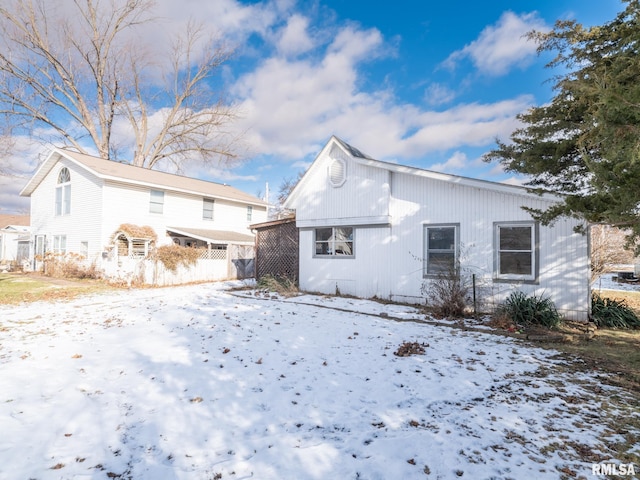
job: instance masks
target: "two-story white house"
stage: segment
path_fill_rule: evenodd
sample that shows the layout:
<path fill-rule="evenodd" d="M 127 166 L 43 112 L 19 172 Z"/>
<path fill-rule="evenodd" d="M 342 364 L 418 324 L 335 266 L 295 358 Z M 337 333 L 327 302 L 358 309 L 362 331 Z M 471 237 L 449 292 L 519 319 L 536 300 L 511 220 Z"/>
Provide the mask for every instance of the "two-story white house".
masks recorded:
<path fill-rule="evenodd" d="M 77 253 L 92 263 L 113 257 L 115 251 L 120 255 L 144 255 L 152 242 L 156 245 L 172 244 L 222 250 L 231 245 L 254 245 L 254 236 L 248 226 L 267 219 L 267 203 L 255 197 L 228 185 L 195 179 L 106 160 L 64 149 L 54 148 L 20 193 L 31 198 L 31 231 L 33 259 L 39 259 L 45 252 L 62 253 Z M 134 235 L 131 228 L 121 229 L 122 225 L 136 226 L 146 234 Z"/>

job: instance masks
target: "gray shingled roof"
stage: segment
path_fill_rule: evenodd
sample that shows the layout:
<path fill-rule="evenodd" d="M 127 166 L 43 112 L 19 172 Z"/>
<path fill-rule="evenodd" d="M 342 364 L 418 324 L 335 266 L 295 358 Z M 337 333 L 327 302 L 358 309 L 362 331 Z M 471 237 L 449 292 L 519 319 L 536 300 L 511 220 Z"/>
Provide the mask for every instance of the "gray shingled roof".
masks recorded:
<path fill-rule="evenodd" d="M 0 229 L 4 228 L 10 225 L 17 226 L 30 226 L 30 215 L 18 215 L 4 214 L 0 214 Z"/>
<path fill-rule="evenodd" d="M 252 195 L 225 184 L 211 182 L 149 169 L 118 162 L 103 159 L 65 149 L 55 149 L 20 193 L 24 196 L 29 196 L 61 157 L 66 158 L 89 171 L 100 178 L 128 183 L 158 187 L 165 189 L 242 202 L 254 205 L 266 205 L 265 202 Z"/>
<path fill-rule="evenodd" d="M 216 244 L 225 244 L 229 243 L 242 244 L 254 244 L 254 236 L 231 231 L 199 229 L 176 227 L 167 227 L 167 231 L 187 236 Z"/>

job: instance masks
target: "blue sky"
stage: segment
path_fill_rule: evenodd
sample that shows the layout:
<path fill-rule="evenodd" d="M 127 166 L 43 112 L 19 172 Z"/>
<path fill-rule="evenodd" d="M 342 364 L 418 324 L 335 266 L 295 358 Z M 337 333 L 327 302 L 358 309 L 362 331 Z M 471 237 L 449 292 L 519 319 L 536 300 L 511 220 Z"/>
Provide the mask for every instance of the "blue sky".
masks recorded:
<path fill-rule="evenodd" d="M 585 25 L 598 25 L 612 20 L 625 5 L 618 0 L 478 1 L 437 2 L 421 1 L 374 2 L 357 0 L 239 2 L 234 0 L 186 0 L 182 2 L 159 0 L 165 30 L 194 15 L 212 29 L 216 29 L 237 46 L 236 56 L 225 65 L 223 74 L 229 98 L 237 104 L 242 117 L 232 128 L 244 132 L 243 151 L 245 158 L 240 165 L 186 168 L 186 175 L 227 183 L 253 194 L 264 194 L 267 181 L 274 195 L 285 178 L 293 178 L 306 168 L 333 134 L 375 158 L 465 176 L 518 183 L 522 180 L 503 173 L 498 166 L 482 163 L 481 155 L 494 147 L 496 137 L 506 140 L 517 125 L 514 116 L 529 107 L 550 101 L 553 94 L 549 80 L 555 72 L 544 67 L 550 56 L 537 56 L 534 46 L 521 36 L 528 31 L 550 29 L 557 19 L 574 19 Z M 25 181 L 0 179 L 0 214 L 29 210 L 27 201 L 16 196 Z"/>

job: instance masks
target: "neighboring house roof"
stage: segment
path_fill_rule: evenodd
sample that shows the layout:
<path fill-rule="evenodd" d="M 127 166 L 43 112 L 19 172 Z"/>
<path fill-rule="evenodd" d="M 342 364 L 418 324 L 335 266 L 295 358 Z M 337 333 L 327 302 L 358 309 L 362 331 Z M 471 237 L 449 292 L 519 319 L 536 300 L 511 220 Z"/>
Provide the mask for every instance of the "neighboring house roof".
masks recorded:
<path fill-rule="evenodd" d="M 281 219 L 273 220 L 255 224 L 250 225 L 249 228 L 252 230 L 258 230 L 271 227 L 285 224 L 290 223 L 295 223 L 296 219 L 294 214 L 293 216 L 286 217 Z"/>
<path fill-rule="evenodd" d="M 227 244 L 231 243 L 236 244 L 243 244 L 254 245 L 254 236 L 231 231 L 199 229 L 176 227 L 167 227 L 166 231 L 176 234 L 186 236 L 214 244 Z"/>
<path fill-rule="evenodd" d="M 267 203 L 251 195 L 225 184 L 211 182 L 168 173 L 103 159 L 65 149 L 55 148 L 39 168 L 20 193 L 21 196 L 30 196 L 37 187 L 60 159 L 64 158 L 102 179 L 116 181 L 162 189 L 193 194 L 262 206 L 266 207 Z"/>
<path fill-rule="evenodd" d="M 362 165 L 383 169 L 396 173 L 400 173 L 478 188 L 486 189 L 519 195 L 540 197 L 539 195 L 532 193 L 525 187 L 455 175 L 442 173 L 395 163 L 376 160 L 335 136 L 332 136 L 325 146 L 315 158 L 314 162 L 324 155 L 329 155 L 334 147 L 339 148 L 356 162 Z M 313 168 L 309 168 L 293 189 L 284 203 L 284 208 L 289 208 L 295 198 L 301 195 L 308 175 Z M 541 196 L 550 199 L 559 197 L 550 193 L 545 193 Z"/>
<path fill-rule="evenodd" d="M 30 227 L 28 226 L 12 225 L 8 225 L 3 228 L 0 229 L 1 230 L 5 232 L 20 233 L 25 233 L 30 231 Z"/>
<path fill-rule="evenodd" d="M 0 229 L 3 229 L 7 227 L 21 227 L 30 225 L 30 215 L 14 215 L 0 214 Z"/>

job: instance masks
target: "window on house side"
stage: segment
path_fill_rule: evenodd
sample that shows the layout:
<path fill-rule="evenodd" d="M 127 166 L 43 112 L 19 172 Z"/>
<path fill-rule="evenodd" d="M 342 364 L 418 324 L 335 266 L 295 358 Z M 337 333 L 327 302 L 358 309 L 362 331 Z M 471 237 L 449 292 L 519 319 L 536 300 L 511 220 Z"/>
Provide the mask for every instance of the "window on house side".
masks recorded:
<path fill-rule="evenodd" d="M 458 259 L 459 245 L 459 225 L 424 225 L 424 247 L 423 270 L 423 276 L 445 275 L 456 271 Z"/>
<path fill-rule="evenodd" d="M 156 213 L 161 214 L 163 213 L 164 197 L 164 191 L 152 190 L 150 192 L 150 213 Z"/>
<path fill-rule="evenodd" d="M 247 206 L 246 217 L 247 221 L 251 221 L 252 219 L 252 215 L 253 207 L 251 206 Z"/>
<path fill-rule="evenodd" d="M 65 254 L 66 252 L 66 235 L 55 235 L 53 238 L 53 252 L 57 254 Z"/>
<path fill-rule="evenodd" d="M 55 192 L 55 215 L 58 216 L 70 214 L 70 196 L 71 192 L 70 173 L 67 167 L 63 167 L 58 174 L 57 184 Z"/>
<path fill-rule="evenodd" d="M 315 229 L 315 256 L 329 256 L 354 257 L 355 254 L 354 250 L 353 231 L 353 227 L 330 227 L 326 228 L 319 228 Z"/>
<path fill-rule="evenodd" d="M 536 276 L 536 231 L 534 223 L 522 224 L 511 223 L 513 224 L 503 223 L 505 224 L 496 224 L 495 231 L 496 238 L 495 242 L 496 246 L 496 278 L 508 280 L 535 280 Z"/>
<path fill-rule="evenodd" d="M 214 220 L 214 203 L 215 203 L 213 199 L 209 199 L 205 198 L 203 200 L 203 219 L 206 220 Z"/>

